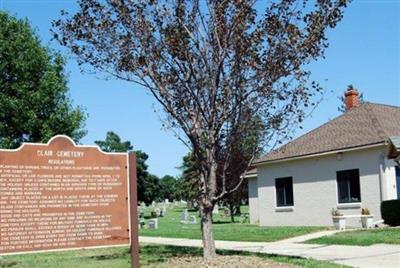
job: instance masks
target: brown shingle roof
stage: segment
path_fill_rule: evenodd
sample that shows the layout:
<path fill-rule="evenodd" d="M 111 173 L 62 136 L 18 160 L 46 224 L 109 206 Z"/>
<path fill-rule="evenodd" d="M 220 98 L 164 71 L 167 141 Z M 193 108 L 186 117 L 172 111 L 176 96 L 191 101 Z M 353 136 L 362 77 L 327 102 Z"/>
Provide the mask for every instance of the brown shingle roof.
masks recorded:
<path fill-rule="evenodd" d="M 265 162 L 288 159 L 296 157 L 318 154 L 333 151 L 358 147 L 386 142 L 390 136 L 400 136 L 400 107 L 379 104 L 365 103 L 358 107 L 346 112 L 342 115 L 330 121 L 318 128 L 261 157 L 255 161 L 255 164 Z"/>

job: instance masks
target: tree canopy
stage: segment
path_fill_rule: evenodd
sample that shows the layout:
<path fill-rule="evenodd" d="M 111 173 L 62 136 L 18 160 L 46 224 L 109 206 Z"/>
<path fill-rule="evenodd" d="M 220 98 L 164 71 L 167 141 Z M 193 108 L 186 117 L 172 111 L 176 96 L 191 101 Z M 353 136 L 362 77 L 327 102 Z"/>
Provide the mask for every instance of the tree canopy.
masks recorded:
<path fill-rule="evenodd" d="M 120 137 L 115 132 L 111 131 L 107 132 L 106 137 L 104 141 L 100 141 L 100 140 L 94 142 L 104 151 L 107 152 L 127 152 L 133 149 L 133 146 L 132 146 L 130 141 L 126 141 L 122 142 Z"/>
<path fill-rule="evenodd" d="M 177 188 L 176 192 L 178 199 L 185 200 L 191 203 L 197 202 L 198 196 L 198 182 L 200 175 L 198 170 L 197 163 L 193 155 L 194 154 L 190 152 L 184 156 L 182 160 L 182 165 L 178 168 L 181 170 L 181 174 L 178 179 Z"/>
<path fill-rule="evenodd" d="M 39 38 L 26 20 L 20 20 L 0 10 L 0 148 L 15 148 L 24 142 L 46 142 L 56 134 L 64 134 L 69 136 L 77 142 L 87 133 L 83 129 L 86 116 L 81 107 L 74 108 L 68 96 L 67 78 L 64 69 L 65 63 L 64 58 L 41 44 Z"/>
<path fill-rule="evenodd" d="M 176 191 L 177 193 L 178 182 L 176 178 L 170 175 L 164 175 L 160 180 L 160 196 L 162 200 L 163 200 L 167 199 L 171 201 L 175 199 L 176 199 L 177 196 Z"/>

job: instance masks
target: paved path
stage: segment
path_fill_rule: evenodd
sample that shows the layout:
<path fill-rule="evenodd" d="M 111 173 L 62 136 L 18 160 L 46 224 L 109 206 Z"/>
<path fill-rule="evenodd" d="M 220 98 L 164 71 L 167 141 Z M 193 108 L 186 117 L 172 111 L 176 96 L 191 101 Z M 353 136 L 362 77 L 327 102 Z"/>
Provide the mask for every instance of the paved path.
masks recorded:
<path fill-rule="evenodd" d="M 318 260 L 324 260 L 356 267 L 364 267 L 368 268 L 377 267 L 381 268 L 400 267 L 400 245 L 378 244 L 366 247 L 356 246 L 328 245 L 304 244 L 300 243 L 310 239 L 333 234 L 337 231 L 323 231 L 306 235 L 275 242 L 265 243 L 267 242 L 250 242 L 228 241 L 216 241 L 216 247 L 220 249 L 244 251 L 273 254 L 304 257 L 305 258 L 312 258 Z M 141 236 L 138 240 L 142 243 L 148 243 L 168 245 L 195 247 L 202 247 L 202 240 L 172 238 L 152 237 L 145 237 Z"/>

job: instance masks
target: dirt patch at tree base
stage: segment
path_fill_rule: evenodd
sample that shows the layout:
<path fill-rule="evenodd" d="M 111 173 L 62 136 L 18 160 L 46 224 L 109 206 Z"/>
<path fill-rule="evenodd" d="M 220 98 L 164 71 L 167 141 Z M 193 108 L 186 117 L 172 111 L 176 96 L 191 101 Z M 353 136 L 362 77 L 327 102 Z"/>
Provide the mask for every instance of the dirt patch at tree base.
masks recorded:
<path fill-rule="evenodd" d="M 170 258 L 167 262 L 162 265 L 154 267 L 183 268 L 196 268 L 200 267 L 213 268 L 262 268 L 266 267 L 271 268 L 292 268 L 299 267 L 293 265 L 282 263 L 278 263 L 262 258 L 254 256 L 218 256 L 210 262 L 201 257 L 178 257 Z"/>

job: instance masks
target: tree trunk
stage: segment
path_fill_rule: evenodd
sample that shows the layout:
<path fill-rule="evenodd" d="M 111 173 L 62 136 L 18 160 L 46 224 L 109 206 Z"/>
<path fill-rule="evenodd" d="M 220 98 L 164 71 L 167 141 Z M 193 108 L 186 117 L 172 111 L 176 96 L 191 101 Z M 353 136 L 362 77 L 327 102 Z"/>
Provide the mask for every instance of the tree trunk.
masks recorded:
<path fill-rule="evenodd" d="M 212 200 L 215 196 L 217 188 L 216 175 L 218 166 L 215 160 L 215 156 L 212 150 L 207 150 L 207 162 L 211 164 L 207 169 L 208 171 L 207 178 L 203 177 L 204 179 L 200 186 L 200 191 L 204 194 L 200 199 L 201 221 L 201 225 L 203 245 L 203 255 L 205 259 L 213 259 L 216 255 L 216 251 L 214 237 L 213 232 L 212 217 L 212 213 L 214 206 L 213 200 Z"/>
<path fill-rule="evenodd" d="M 237 206 L 236 204 L 235 215 L 240 216 L 241 214 L 241 205 L 240 202 Z"/>
<path fill-rule="evenodd" d="M 216 251 L 214 237 L 213 233 L 212 216 L 212 212 L 213 208 L 211 206 L 211 209 L 203 204 L 201 204 L 201 228 L 202 232 L 203 248 L 203 254 L 204 258 L 209 259 L 213 259 L 216 255 Z"/>
<path fill-rule="evenodd" d="M 233 223 L 235 222 L 234 215 L 235 215 L 234 206 L 232 203 L 229 203 L 230 210 L 231 222 Z"/>

